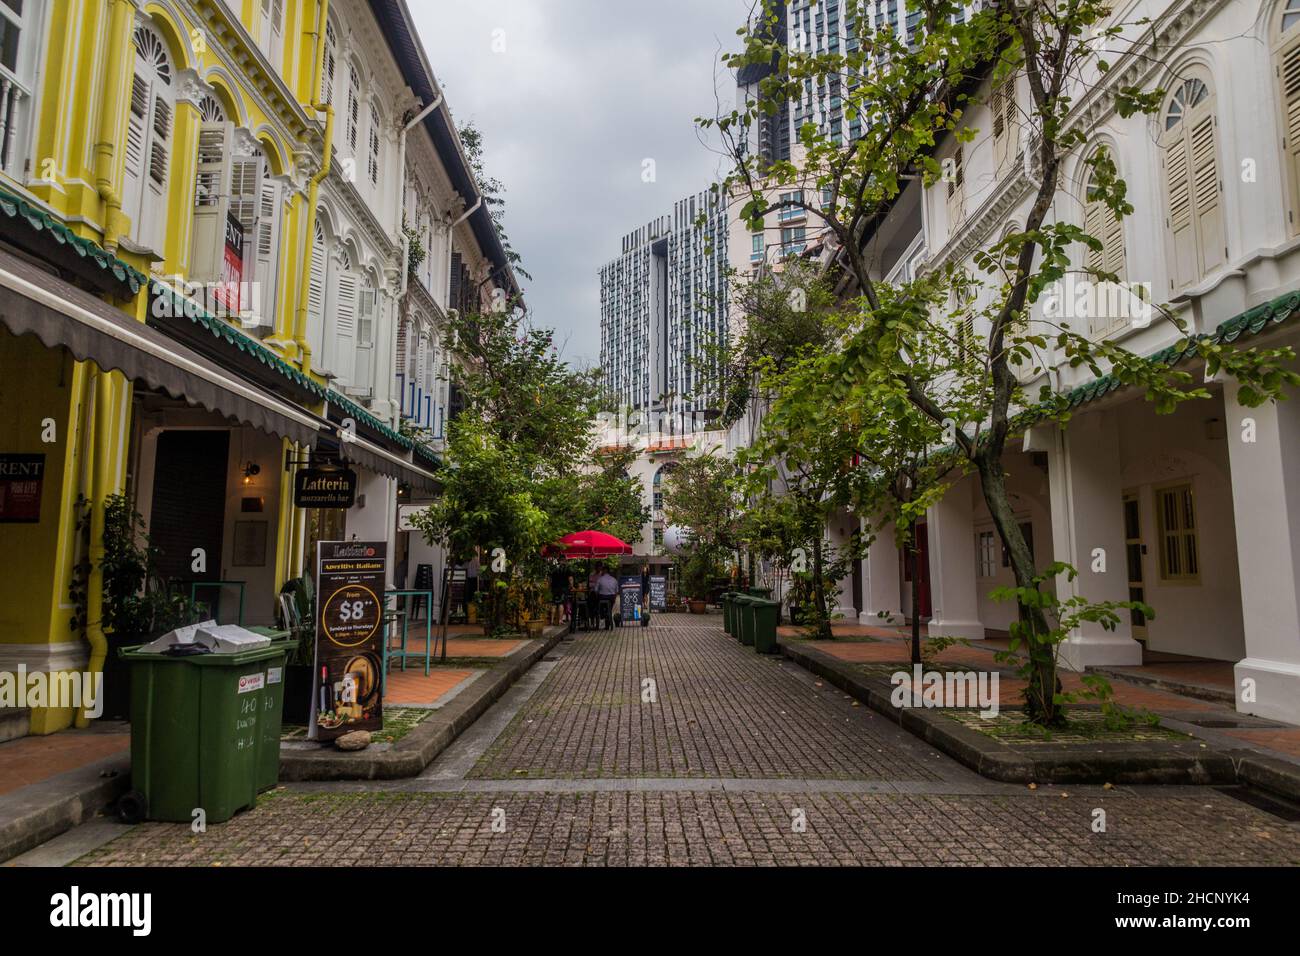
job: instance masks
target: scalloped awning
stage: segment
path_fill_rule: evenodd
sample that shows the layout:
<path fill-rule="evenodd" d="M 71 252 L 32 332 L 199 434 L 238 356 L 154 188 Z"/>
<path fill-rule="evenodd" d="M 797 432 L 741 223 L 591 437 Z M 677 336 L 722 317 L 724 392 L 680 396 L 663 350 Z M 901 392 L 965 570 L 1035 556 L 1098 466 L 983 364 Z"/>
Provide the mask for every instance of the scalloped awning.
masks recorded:
<path fill-rule="evenodd" d="M 48 348 L 65 347 L 77 360 L 93 362 L 103 370 L 118 370 L 128 378 L 205 409 L 303 445 L 314 446 L 323 428 L 329 427 L 325 421 L 238 378 L 206 358 L 107 303 L 16 256 L 0 250 L 0 320 L 14 335 L 32 334 Z"/>

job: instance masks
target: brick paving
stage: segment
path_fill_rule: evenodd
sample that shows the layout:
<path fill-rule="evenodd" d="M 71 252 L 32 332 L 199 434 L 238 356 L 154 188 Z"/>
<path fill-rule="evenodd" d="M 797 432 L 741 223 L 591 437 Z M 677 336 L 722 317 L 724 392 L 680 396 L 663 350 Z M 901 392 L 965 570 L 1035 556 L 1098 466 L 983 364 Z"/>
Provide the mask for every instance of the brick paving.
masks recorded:
<path fill-rule="evenodd" d="M 130 745 L 130 733 L 66 730 L 55 734 L 43 736 L 30 736 L 0 743 L 0 794 L 6 794 L 127 750 Z"/>
<path fill-rule="evenodd" d="M 1115 792 L 1090 796 L 1044 792 L 1014 796 L 872 795 L 804 792 L 776 794 L 689 791 L 677 793 L 402 794 L 279 794 L 254 810 L 197 836 L 184 824 L 145 824 L 80 860 L 83 865 L 398 865 L 1154 865 L 1284 865 L 1300 863 L 1300 831 L 1218 792 L 1150 798 Z M 1094 807 L 1106 811 L 1106 833 L 1093 833 Z M 805 832 L 796 832 L 796 811 L 802 811 Z"/>
<path fill-rule="evenodd" d="M 762 657 L 722 635 L 718 616 L 657 615 L 650 627 L 581 633 L 561 663 L 471 774 L 480 778 L 546 777 L 704 777 L 937 779 L 937 757 L 885 719 L 846 699 L 842 692 L 809 678 L 799 667 L 777 658 Z M 644 680 L 653 680 L 657 702 L 642 702 Z M 902 748 L 916 744 L 915 754 Z"/>
<path fill-rule="evenodd" d="M 659 615 L 651 628 L 580 635 L 522 683 L 510 708 L 479 722 L 453 746 L 467 749 L 454 760 L 433 765 L 460 769 L 405 781 L 294 785 L 263 797 L 255 809 L 196 836 L 187 825 L 148 823 L 132 829 L 78 861 L 82 865 L 711 865 L 1300 865 L 1300 826 L 1211 788 L 1018 787 L 984 780 L 789 663 L 759 657 L 722 634 L 717 619 Z M 641 680 L 655 678 L 658 702 L 641 703 Z M 1094 832 L 1095 809 L 1105 810 L 1105 833 Z"/>

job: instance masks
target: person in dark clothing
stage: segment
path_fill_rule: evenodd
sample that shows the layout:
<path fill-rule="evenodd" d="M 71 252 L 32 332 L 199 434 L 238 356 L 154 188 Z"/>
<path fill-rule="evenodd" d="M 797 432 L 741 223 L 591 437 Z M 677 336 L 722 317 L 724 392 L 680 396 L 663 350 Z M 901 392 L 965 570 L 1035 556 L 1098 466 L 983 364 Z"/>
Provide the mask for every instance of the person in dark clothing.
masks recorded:
<path fill-rule="evenodd" d="M 572 577 L 566 565 L 560 564 L 552 572 L 550 578 L 551 608 L 551 625 L 562 623 L 569 618 L 568 601 L 573 589 Z"/>

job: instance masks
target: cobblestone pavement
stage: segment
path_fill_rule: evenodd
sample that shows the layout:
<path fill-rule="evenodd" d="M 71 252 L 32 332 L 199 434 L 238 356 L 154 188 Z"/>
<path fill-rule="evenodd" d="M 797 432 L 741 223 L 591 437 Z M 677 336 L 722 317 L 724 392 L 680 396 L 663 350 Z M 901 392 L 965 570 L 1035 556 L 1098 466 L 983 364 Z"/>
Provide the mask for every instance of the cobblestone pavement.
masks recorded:
<path fill-rule="evenodd" d="M 719 618 L 661 615 L 651 627 L 583 635 L 470 776 L 503 779 L 520 776 L 600 778 L 650 776 L 932 780 L 954 765 L 889 721 L 847 699 L 843 693 L 781 658 L 761 656 L 722 635 Z M 654 701 L 642 699 L 652 689 Z"/>
<path fill-rule="evenodd" d="M 130 830 L 79 860 L 82 865 L 412 865 L 926 865 L 1258 865 L 1300 864 L 1300 827 L 1211 788 L 1020 787 L 986 781 L 791 664 L 758 657 L 722 634 L 717 619 L 659 616 L 652 628 L 581 635 L 534 669 L 418 779 L 399 781 L 293 785 L 268 796 L 255 809 L 197 835 L 186 825 L 146 824 Z M 655 680 L 655 701 L 641 701 L 644 678 Z M 1104 810 L 1104 832 L 1096 832 L 1097 810 Z"/>

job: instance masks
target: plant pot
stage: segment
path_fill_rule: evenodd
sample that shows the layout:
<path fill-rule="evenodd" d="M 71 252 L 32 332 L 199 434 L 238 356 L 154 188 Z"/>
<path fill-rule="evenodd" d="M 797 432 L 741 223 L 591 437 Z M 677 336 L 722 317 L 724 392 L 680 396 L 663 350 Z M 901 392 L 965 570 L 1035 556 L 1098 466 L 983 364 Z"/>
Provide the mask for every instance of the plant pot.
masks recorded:
<path fill-rule="evenodd" d="M 546 625 L 544 620 L 541 618 L 527 621 L 525 625 L 527 634 L 529 638 L 540 638 L 543 634 Z"/>
<path fill-rule="evenodd" d="M 803 623 L 803 609 L 801 605 L 790 604 L 787 609 L 791 625 L 799 625 Z"/>
<path fill-rule="evenodd" d="M 707 602 L 704 600 L 699 600 L 693 599 L 688 602 L 690 614 L 702 614 L 706 613 L 707 607 Z"/>

